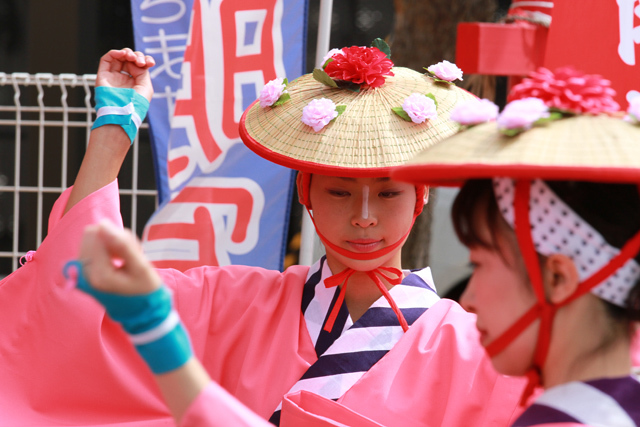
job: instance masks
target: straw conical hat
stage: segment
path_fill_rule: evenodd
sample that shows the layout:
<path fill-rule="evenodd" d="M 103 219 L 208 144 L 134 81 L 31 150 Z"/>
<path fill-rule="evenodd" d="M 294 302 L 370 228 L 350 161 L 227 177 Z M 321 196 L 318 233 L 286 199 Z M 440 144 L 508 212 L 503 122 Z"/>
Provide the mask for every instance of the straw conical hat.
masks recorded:
<path fill-rule="evenodd" d="M 606 182 L 640 182 L 640 126 L 629 123 L 620 118 L 604 115 L 579 115 L 550 122 L 543 126 L 537 126 L 510 138 L 499 132 L 495 122 L 482 124 L 457 134 L 444 143 L 427 149 L 403 166 L 392 170 L 392 177 L 404 181 L 429 183 L 439 185 L 455 185 L 467 179 L 497 177 L 501 176 L 528 179 L 538 178 L 552 180 L 576 180 Z"/>
<path fill-rule="evenodd" d="M 475 96 L 453 85 L 438 83 L 428 76 L 406 68 L 396 67 L 392 69 L 394 76 L 388 76 L 383 86 L 376 88 L 364 88 L 359 92 L 330 87 L 318 82 L 308 73 L 287 86 L 291 99 L 282 105 L 264 108 L 256 101 L 244 113 L 240 123 L 240 134 L 245 144 L 259 155 L 278 164 L 307 172 L 341 176 L 387 176 L 391 167 L 402 164 L 424 149 L 455 133 L 459 126 L 448 118 L 454 106 Z M 420 124 L 406 121 L 392 112 L 392 107 L 400 107 L 411 93 L 432 94 L 436 97 L 438 117 Z M 338 105 L 345 105 L 347 110 L 318 133 L 301 121 L 303 109 L 312 99 L 328 98 Z"/>

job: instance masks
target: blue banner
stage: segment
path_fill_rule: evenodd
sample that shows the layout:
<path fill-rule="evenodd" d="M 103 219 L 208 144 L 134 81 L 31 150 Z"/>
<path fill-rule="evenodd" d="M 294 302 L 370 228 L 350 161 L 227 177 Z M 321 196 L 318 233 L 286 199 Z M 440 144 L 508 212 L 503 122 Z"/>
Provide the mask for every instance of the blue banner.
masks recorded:
<path fill-rule="evenodd" d="M 155 58 L 157 65 L 151 70 L 155 93 L 149 113 L 149 118 L 161 206 L 148 223 L 143 236 L 145 254 L 159 267 L 171 267 L 183 270 L 200 265 L 245 264 L 274 269 L 282 269 L 293 180 L 292 172 L 256 156 L 243 145 L 239 137 L 238 123 L 242 113 L 257 97 L 263 84 L 277 77 L 296 78 L 304 72 L 304 59 L 307 4 L 305 0 L 247 0 L 239 1 L 177 0 L 132 0 L 136 48 Z"/>

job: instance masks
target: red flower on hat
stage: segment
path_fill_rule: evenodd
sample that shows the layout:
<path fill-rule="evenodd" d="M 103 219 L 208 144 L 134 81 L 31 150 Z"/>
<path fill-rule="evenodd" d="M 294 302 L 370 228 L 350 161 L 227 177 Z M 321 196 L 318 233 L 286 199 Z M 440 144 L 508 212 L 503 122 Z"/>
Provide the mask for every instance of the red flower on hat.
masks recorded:
<path fill-rule="evenodd" d="M 616 92 L 610 87 L 611 82 L 599 75 L 588 75 L 569 67 L 559 68 L 554 72 L 542 67 L 532 73 L 520 83 L 514 86 L 509 95 L 509 101 L 532 97 L 542 99 L 548 107 L 577 114 L 582 113 L 598 114 L 603 113 L 611 113 L 619 110 L 620 106 L 613 98 Z"/>
<path fill-rule="evenodd" d="M 388 59 L 385 53 L 374 47 L 369 48 L 356 46 L 341 49 L 343 54 L 337 54 L 333 56 L 327 65 L 324 70 L 332 79 L 349 81 L 356 84 L 365 84 L 373 88 L 383 85 L 385 81 L 385 76 L 393 76 L 391 69 L 394 65 L 392 61 Z"/>

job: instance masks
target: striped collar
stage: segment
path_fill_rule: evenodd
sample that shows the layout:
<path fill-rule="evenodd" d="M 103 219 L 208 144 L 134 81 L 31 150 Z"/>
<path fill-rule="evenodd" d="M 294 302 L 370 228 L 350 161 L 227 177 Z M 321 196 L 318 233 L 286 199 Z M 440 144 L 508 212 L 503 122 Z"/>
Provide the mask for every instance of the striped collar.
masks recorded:
<path fill-rule="evenodd" d="M 324 280 L 332 275 L 324 257 L 310 268 L 302 299 L 302 310 L 310 337 L 315 347 L 318 359 L 292 388 L 289 393 L 305 390 L 310 391 L 330 399 L 338 399 L 374 365 L 387 354 L 404 335 L 396 315 L 386 299 L 382 296 L 354 323 L 350 317 L 345 303 L 343 302 L 331 334 L 323 330 L 324 324 L 336 301 L 340 289 L 324 287 Z M 389 292 L 403 314 L 409 325 L 413 324 L 425 311 L 439 300 L 429 268 L 425 268 L 407 275 L 400 284 L 393 287 Z M 280 405 L 270 420 L 276 425 L 279 421 Z"/>

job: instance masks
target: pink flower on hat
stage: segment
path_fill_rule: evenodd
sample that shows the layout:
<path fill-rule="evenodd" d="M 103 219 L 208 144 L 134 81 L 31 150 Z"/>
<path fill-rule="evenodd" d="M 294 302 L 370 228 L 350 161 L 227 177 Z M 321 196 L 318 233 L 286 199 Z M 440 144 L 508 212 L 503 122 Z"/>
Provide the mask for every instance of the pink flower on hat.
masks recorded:
<path fill-rule="evenodd" d="M 307 104 L 303 109 L 302 116 L 302 122 L 307 125 L 313 128 L 315 132 L 319 132 L 323 128 L 332 120 L 336 118 L 339 114 L 333 101 L 325 98 L 318 99 L 314 99 Z"/>
<path fill-rule="evenodd" d="M 535 122 L 541 119 L 549 117 L 549 109 L 541 99 L 535 98 L 527 98 L 513 101 L 506 105 L 504 109 L 497 119 L 498 128 L 502 130 L 512 130 L 517 129 L 526 130 L 532 127 Z"/>
<path fill-rule="evenodd" d="M 627 110 L 628 115 L 625 118 L 626 120 L 636 124 L 640 124 L 640 96 L 636 96 L 630 100 L 628 109 Z"/>
<path fill-rule="evenodd" d="M 463 125 L 470 126 L 494 120 L 497 118 L 499 110 L 498 106 L 488 99 L 474 99 L 460 104 L 455 107 L 450 116 L 451 120 L 455 121 Z"/>
<path fill-rule="evenodd" d="M 615 112 L 619 110 L 620 106 L 613 98 L 616 92 L 611 87 L 611 82 L 599 75 L 588 75 L 569 67 L 560 68 L 553 72 L 548 69 L 541 67 L 511 89 L 509 96 L 509 101 L 532 97 L 542 99 L 548 107 L 579 114 L 584 113 L 594 114 Z"/>
<path fill-rule="evenodd" d="M 333 48 L 335 49 L 331 49 L 323 58 L 321 64 L 324 65 L 327 61 L 328 60 L 333 58 L 333 56 L 338 54 L 340 55 L 344 55 L 342 49 L 341 49 Z"/>
<path fill-rule="evenodd" d="M 423 123 L 425 120 L 437 118 L 436 104 L 433 100 L 425 95 L 418 93 L 414 93 L 406 98 L 402 105 L 402 108 L 408 115 L 413 123 Z"/>
<path fill-rule="evenodd" d="M 462 80 L 463 73 L 461 69 L 457 65 L 446 60 L 438 63 L 430 66 L 427 69 L 429 72 L 439 79 L 449 82 L 452 82 L 457 79 Z"/>
<path fill-rule="evenodd" d="M 286 86 L 283 78 L 276 78 L 276 79 L 269 81 L 262 89 L 259 96 L 260 106 L 264 108 L 271 106 L 278 101 L 282 94 L 288 92 L 285 90 Z"/>

